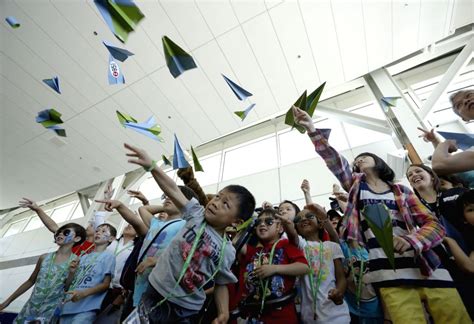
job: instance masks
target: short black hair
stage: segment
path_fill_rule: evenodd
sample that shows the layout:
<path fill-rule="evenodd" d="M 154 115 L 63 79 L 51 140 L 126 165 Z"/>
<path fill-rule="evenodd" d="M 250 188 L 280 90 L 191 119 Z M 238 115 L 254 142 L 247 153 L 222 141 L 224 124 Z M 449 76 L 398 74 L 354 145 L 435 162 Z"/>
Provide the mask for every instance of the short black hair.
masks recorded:
<path fill-rule="evenodd" d="M 467 191 L 466 191 L 460 195 L 456 201 L 458 209 L 461 213 L 462 216 L 464 208 L 470 204 L 474 204 L 474 189 L 472 189 Z"/>
<path fill-rule="evenodd" d="M 190 187 L 186 186 L 179 185 L 178 187 L 184 196 L 189 200 L 190 200 L 193 198 L 199 200 L 198 196 Z"/>
<path fill-rule="evenodd" d="M 465 181 L 459 177 L 453 174 L 448 174 L 450 175 L 445 175 L 439 176 L 439 177 L 440 180 L 444 180 L 451 183 L 453 186 L 454 187 L 460 187 L 468 189 L 469 188 Z"/>
<path fill-rule="evenodd" d="M 393 181 L 395 177 L 395 173 L 385 161 L 376 155 L 372 153 L 368 152 L 365 152 L 360 154 L 355 157 L 354 162 L 358 158 L 362 156 L 368 156 L 373 158 L 375 162 L 375 165 L 373 169 L 374 169 L 378 177 L 385 182 L 393 182 Z M 359 168 L 355 165 L 353 167 L 353 171 L 356 172 L 360 172 Z"/>
<path fill-rule="evenodd" d="M 276 218 L 277 212 L 274 208 L 266 208 L 264 209 L 258 213 L 257 218 L 258 218 L 263 215 L 267 214 L 274 217 L 275 218 Z"/>
<path fill-rule="evenodd" d="M 295 216 L 301 211 L 299 207 L 293 202 L 289 200 L 285 200 L 283 201 L 279 204 L 279 208 L 282 204 L 286 203 L 290 204 L 294 207 L 295 211 Z"/>
<path fill-rule="evenodd" d="M 327 215 L 330 221 L 334 220 L 336 218 L 342 218 L 342 215 L 337 212 L 337 211 L 333 209 L 329 209 L 327 212 Z"/>
<path fill-rule="evenodd" d="M 239 202 L 238 209 L 238 217 L 243 220 L 246 220 L 252 216 L 255 208 L 256 202 L 254 197 L 250 191 L 244 187 L 239 185 L 229 185 L 222 189 L 232 193 L 234 193 L 237 197 Z"/>
<path fill-rule="evenodd" d="M 101 227 L 106 226 L 108 227 L 111 235 L 112 236 L 116 237 L 117 235 L 117 229 L 112 225 L 108 223 L 104 223 L 98 226 L 97 227 L 97 228 Z"/>
<path fill-rule="evenodd" d="M 70 222 L 72 223 L 67 223 L 58 228 L 59 229 L 55 232 L 58 233 L 64 230 L 65 229 L 69 228 L 73 230 L 74 230 L 75 234 L 76 237 L 80 237 L 81 238 L 80 241 L 76 242 L 75 242 L 73 246 L 76 246 L 81 244 L 86 240 L 87 236 L 87 235 L 86 231 L 84 227 L 76 223 L 74 223 Z"/>

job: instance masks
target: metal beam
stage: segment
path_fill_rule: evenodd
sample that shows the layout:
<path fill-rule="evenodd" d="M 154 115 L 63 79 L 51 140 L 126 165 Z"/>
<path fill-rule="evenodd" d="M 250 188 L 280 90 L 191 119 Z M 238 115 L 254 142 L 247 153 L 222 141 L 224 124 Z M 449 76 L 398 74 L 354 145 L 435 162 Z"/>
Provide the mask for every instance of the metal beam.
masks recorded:
<path fill-rule="evenodd" d="M 448 87 L 454 79 L 459 73 L 469 62 L 473 54 L 474 40 L 471 39 L 464 47 L 450 66 L 436 87 L 425 102 L 422 108 L 418 113 L 419 117 L 423 120 L 427 118 L 439 100 L 441 96 L 445 93 Z"/>
<path fill-rule="evenodd" d="M 315 112 L 317 116 L 329 117 L 333 117 L 339 120 L 361 127 L 365 128 L 382 133 L 390 135 L 392 133 L 389 126 L 385 121 L 378 119 L 357 114 L 354 113 L 318 105 L 318 106 Z"/>

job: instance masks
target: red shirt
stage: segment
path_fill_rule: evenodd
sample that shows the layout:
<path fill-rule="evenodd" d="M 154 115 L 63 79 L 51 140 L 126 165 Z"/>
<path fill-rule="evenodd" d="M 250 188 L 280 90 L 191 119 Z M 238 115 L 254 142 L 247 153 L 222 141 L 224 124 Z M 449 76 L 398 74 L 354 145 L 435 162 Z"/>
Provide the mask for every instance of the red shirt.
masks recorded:
<path fill-rule="evenodd" d="M 247 249 L 246 254 L 241 262 L 241 268 L 239 282 L 239 289 L 242 294 L 242 300 L 246 300 L 258 303 L 261 299 L 262 291 L 262 283 L 265 284 L 265 279 L 261 281 L 253 273 L 254 269 L 261 264 L 269 264 L 272 244 L 262 245 L 260 242 L 256 247 L 247 245 Z M 299 262 L 307 264 L 303 251 L 289 243 L 287 239 L 281 239 L 277 244 L 275 248 L 271 264 L 279 265 L 288 264 Z M 297 277 L 277 274 L 268 278 L 267 288 L 271 294 L 265 297 L 266 302 L 273 299 L 278 299 L 292 292 Z M 280 308 L 276 308 L 266 312 L 257 319 L 264 323 L 280 323 L 284 324 L 293 323 L 297 323 L 297 316 L 294 301 L 291 301 Z M 258 314 L 247 314 L 251 317 L 257 318 Z"/>
<path fill-rule="evenodd" d="M 72 249 L 72 253 L 76 254 L 77 256 L 81 256 L 81 255 L 90 253 L 93 251 L 94 251 L 95 246 L 94 243 L 86 240 L 82 244 L 74 246 Z"/>

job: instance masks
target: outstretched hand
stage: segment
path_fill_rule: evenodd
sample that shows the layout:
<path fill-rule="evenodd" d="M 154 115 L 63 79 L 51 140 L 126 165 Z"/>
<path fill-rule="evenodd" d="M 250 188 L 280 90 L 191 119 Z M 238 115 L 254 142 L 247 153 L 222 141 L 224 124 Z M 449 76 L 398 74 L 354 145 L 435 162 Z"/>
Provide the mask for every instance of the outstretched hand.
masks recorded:
<path fill-rule="evenodd" d="M 430 142 L 434 144 L 438 144 L 440 142 L 434 131 L 434 128 L 429 131 L 424 129 L 420 127 L 416 128 L 422 132 L 422 134 L 418 136 L 423 139 L 426 142 Z"/>
<path fill-rule="evenodd" d="M 308 132 L 312 132 L 315 130 L 312 118 L 310 116 L 307 112 L 295 106 L 292 107 L 294 117 L 294 121 L 299 125 L 305 128 Z"/>
<path fill-rule="evenodd" d="M 327 214 L 325 208 L 315 203 L 311 204 L 309 204 L 305 206 L 305 209 L 307 209 L 315 213 L 318 219 L 319 220 L 323 221 L 323 220 L 327 219 Z"/>
<path fill-rule="evenodd" d="M 128 190 L 127 192 L 130 196 L 135 198 L 141 201 L 142 202 L 148 202 L 148 201 L 144 194 L 140 191 L 132 190 Z"/>
<path fill-rule="evenodd" d="M 134 157 L 128 160 L 129 163 L 140 165 L 146 169 L 150 168 L 150 167 L 153 163 L 152 159 L 151 158 L 145 150 L 139 148 L 126 143 L 125 142 L 124 147 L 130 152 L 126 153 L 126 156 L 130 157 Z"/>
<path fill-rule="evenodd" d="M 107 211 L 111 212 L 115 209 L 116 209 L 122 205 L 122 202 L 121 202 L 117 200 L 95 200 L 95 202 L 104 204 L 104 209 Z"/>
<path fill-rule="evenodd" d="M 264 201 L 262 204 L 262 209 L 273 209 L 273 207 L 272 203 L 271 203 L 268 201 Z"/>
<path fill-rule="evenodd" d="M 310 184 L 308 180 L 306 179 L 305 178 L 302 182 L 301 187 L 300 185 L 301 190 L 305 193 L 310 193 Z"/>
<path fill-rule="evenodd" d="M 19 201 L 19 206 L 21 207 L 28 208 L 34 211 L 37 211 L 39 208 L 39 206 L 33 201 L 27 198 L 23 197 L 22 200 Z"/>

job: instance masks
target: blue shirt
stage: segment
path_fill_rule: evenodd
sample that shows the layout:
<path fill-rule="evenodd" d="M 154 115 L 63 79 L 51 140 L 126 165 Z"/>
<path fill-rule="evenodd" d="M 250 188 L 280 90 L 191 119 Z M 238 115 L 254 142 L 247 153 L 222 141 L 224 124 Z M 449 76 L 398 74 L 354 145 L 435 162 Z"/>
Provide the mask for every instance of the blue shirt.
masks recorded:
<path fill-rule="evenodd" d="M 79 291 L 94 287 L 102 283 L 107 275 L 112 277 L 115 269 L 115 259 L 114 255 L 106 251 L 102 252 L 92 252 L 81 257 L 79 265 L 76 271 L 74 279 L 69 291 L 77 290 Z M 91 295 L 76 302 L 70 301 L 64 304 L 62 315 L 72 314 L 76 314 L 100 309 L 102 301 L 106 294 L 106 290 L 104 292 Z"/>

